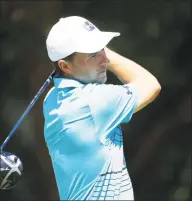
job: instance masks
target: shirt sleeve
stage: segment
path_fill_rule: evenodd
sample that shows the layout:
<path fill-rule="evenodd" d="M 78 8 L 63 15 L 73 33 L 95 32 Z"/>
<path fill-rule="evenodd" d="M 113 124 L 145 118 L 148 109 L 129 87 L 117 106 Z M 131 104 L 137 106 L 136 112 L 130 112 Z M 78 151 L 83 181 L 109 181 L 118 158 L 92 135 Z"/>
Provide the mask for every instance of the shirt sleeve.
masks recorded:
<path fill-rule="evenodd" d="M 120 124 L 129 122 L 134 112 L 135 108 L 137 104 L 137 94 L 136 90 L 131 84 L 121 85 L 114 85 L 103 84 L 99 85 L 94 85 L 90 94 L 89 101 L 88 103 L 94 120 L 97 131 L 97 132 L 101 133 L 105 132 L 109 133 L 109 132 Z"/>

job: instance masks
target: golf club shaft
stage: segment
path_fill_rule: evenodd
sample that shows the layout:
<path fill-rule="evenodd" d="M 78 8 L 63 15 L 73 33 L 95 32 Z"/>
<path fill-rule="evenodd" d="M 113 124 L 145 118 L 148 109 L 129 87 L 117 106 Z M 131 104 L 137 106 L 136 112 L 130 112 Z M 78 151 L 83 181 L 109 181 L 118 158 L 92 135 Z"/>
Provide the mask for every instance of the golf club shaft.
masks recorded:
<path fill-rule="evenodd" d="M 0 148 L 0 151 L 2 151 L 5 146 L 10 139 L 14 133 L 15 131 L 23 120 L 25 116 L 26 116 L 33 106 L 38 99 L 39 97 L 47 87 L 53 78 L 55 74 L 55 71 L 53 71 L 45 82 L 40 89 L 31 102 L 26 109 L 17 122 L 11 131 L 8 135 L 4 142 L 3 143 Z"/>

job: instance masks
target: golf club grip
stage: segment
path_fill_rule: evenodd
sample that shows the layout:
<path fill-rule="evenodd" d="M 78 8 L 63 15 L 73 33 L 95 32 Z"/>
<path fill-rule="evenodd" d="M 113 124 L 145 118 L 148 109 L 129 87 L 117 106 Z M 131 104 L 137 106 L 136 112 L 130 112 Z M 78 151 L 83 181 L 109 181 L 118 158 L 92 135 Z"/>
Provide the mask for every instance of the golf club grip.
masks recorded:
<path fill-rule="evenodd" d="M 26 109 L 17 122 L 13 128 L 10 132 L 7 137 L 4 141 L 0 148 L 0 151 L 2 151 L 5 146 L 14 133 L 15 131 L 18 127 L 24 118 L 26 116 L 33 106 L 38 99 L 41 94 L 42 94 L 49 84 L 53 78 L 55 74 L 55 71 L 53 71 L 42 86 L 33 99 Z"/>

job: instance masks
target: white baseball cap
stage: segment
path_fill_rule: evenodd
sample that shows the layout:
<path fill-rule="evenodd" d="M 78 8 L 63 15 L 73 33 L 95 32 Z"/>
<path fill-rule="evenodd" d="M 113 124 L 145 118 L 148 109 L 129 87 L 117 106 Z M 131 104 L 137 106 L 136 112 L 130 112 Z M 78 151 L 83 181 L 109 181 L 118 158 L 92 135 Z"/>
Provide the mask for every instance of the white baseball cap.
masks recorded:
<path fill-rule="evenodd" d="M 111 39 L 120 35 L 120 33 L 116 32 L 104 32 L 99 30 L 98 28 L 85 18 L 77 16 L 69 16 L 71 17 L 62 18 L 52 27 L 47 37 L 46 42 L 47 49 L 49 58 L 54 62 L 64 58 L 76 52 L 83 53 L 93 53 L 97 52 L 101 50 L 109 43 Z"/>

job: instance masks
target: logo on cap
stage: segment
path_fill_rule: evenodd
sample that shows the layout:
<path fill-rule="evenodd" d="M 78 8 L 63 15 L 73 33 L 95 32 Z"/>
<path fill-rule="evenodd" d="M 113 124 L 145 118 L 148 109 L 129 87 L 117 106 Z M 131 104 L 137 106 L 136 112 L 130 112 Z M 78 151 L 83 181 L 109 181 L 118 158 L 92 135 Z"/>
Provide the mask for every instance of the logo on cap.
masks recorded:
<path fill-rule="evenodd" d="M 87 20 L 84 24 L 84 27 L 89 31 L 93 31 L 95 28 L 95 26 L 91 23 L 88 21 Z"/>

